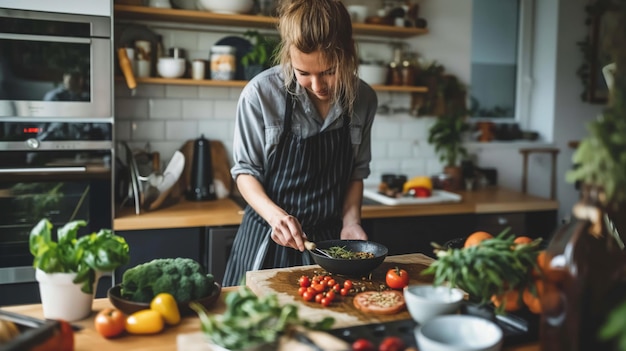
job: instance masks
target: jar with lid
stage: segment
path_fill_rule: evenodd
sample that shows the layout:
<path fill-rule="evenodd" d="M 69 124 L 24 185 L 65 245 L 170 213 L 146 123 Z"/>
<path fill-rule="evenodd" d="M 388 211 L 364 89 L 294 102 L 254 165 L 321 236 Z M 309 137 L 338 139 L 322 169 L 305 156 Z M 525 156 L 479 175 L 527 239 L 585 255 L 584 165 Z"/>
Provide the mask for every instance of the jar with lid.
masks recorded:
<path fill-rule="evenodd" d="M 211 48 L 210 61 L 210 75 L 212 80 L 233 80 L 236 72 L 236 48 L 232 46 L 220 45 L 216 45 Z"/>

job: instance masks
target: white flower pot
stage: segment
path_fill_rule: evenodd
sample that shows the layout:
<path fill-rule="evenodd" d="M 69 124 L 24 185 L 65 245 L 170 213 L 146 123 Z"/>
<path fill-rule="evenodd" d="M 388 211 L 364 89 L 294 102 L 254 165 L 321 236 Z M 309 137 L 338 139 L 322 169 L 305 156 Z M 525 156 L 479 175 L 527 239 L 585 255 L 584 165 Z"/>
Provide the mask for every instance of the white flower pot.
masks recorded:
<path fill-rule="evenodd" d="M 81 285 L 72 283 L 77 273 L 47 273 L 37 268 L 36 273 L 36 278 L 39 283 L 40 294 L 42 305 L 44 318 L 49 319 L 61 319 L 70 322 L 83 319 L 89 316 L 92 310 L 92 302 L 93 302 L 98 275 L 94 283 L 94 294 L 87 294 L 81 291 Z"/>

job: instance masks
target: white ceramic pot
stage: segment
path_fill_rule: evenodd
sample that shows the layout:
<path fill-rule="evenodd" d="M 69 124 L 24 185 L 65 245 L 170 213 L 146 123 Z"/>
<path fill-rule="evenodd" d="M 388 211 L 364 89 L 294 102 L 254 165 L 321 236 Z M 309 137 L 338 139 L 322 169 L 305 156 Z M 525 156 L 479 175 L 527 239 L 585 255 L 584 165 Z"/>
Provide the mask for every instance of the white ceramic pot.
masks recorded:
<path fill-rule="evenodd" d="M 383 65 L 375 64 L 360 64 L 358 70 L 359 77 L 364 81 L 370 85 L 383 85 L 386 83 L 387 73 L 387 67 Z"/>
<path fill-rule="evenodd" d="M 40 294 L 42 305 L 44 318 L 49 319 L 61 319 L 69 322 L 81 320 L 89 316 L 92 310 L 92 304 L 94 297 L 97 278 L 94 283 L 94 294 L 87 294 L 81 291 L 81 285 L 73 283 L 76 273 L 47 273 L 37 268 L 36 273 L 36 278 L 39 283 Z"/>
<path fill-rule="evenodd" d="M 198 0 L 198 5 L 199 9 L 207 10 L 213 12 L 217 13 L 230 14 L 242 14 L 249 13 L 252 9 L 254 5 L 254 0 L 227 0 L 229 1 L 221 0 Z"/>

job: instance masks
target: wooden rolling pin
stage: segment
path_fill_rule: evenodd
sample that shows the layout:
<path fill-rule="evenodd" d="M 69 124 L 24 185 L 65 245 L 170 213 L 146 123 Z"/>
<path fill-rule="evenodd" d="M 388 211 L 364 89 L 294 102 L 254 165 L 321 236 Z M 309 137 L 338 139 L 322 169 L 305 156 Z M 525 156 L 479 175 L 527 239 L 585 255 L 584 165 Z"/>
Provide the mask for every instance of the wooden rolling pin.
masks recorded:
<path fill-rule="evenodd" d="M 118 57 L 120 68 L 125 78 L 128 88 L 134 91 L 137 85 L 132 68 L 131 63 L 126 53 L 125 48 L 118 48 Z"/>

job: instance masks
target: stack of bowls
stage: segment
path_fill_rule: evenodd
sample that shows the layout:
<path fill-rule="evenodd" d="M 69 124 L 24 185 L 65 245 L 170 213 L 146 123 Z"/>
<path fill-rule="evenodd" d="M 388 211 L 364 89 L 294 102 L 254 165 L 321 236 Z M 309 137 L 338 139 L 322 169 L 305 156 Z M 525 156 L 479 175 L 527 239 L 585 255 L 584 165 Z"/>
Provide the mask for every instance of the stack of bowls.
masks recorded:
<path fill-rule="evenodd" d="M 501 350 L 503 341 L 503 332 L 496 324 L 484 318 L 466 315 L 448 315 L 433 318 L 424 324 L 415 328 L 414 332 L 417 345 L 420 351 L 497 351 Z"/>
<path fill-rule="evenodd" d="M 460 306 L 463 300 L 464 294 L 462 290 L 443 286 L 425 285 L 408 285 L 403 291 L 408 311 L 413 319 L 419 324 L 423 324 L 434 317 L 446 314 L 456 313 Z"/>

